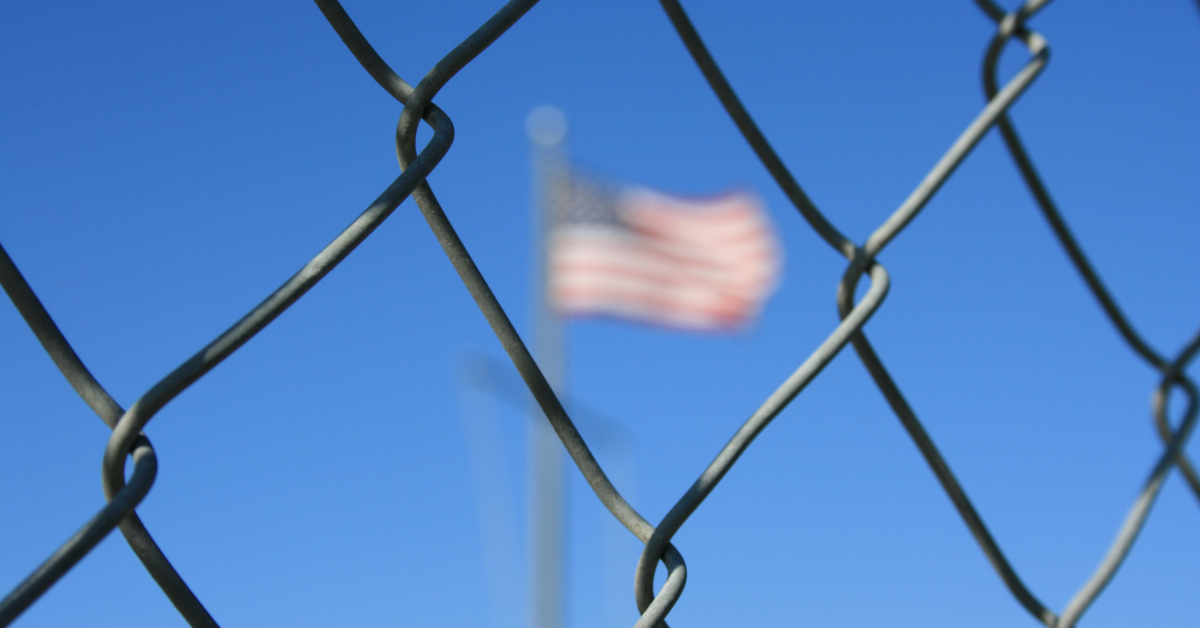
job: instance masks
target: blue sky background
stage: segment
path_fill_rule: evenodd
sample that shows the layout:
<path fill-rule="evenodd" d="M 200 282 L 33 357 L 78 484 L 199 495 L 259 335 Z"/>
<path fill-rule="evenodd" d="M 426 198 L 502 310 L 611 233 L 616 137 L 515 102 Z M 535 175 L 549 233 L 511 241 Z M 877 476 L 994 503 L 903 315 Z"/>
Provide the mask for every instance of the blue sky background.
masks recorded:
<path fill-rule="evenodd" d="M 125 406 L 264 298 L 347 225 L 398 174 L 391 139 L 400 109 L 355 62 L 314 5 L 302 3 L 43 3 L 0 3 L 0 239 L 96 378 Z M 410 200 L 334 272 L 251 342 L 165 408 L 146 429 L 158 452 L 159 478 L 138 513 L 214 617 L 225 626 L 523 626 L 524 420 L 521 414 L 460 383 L 455 364 L 504 354 Z M 689 195 L 747 186 L 763 194 L 786 247 L 785 281 L 754 329 L 738 336 L 701 336 L 594 319 L 569 325 L 572 396 L 622 425 L 632 448 L 600 455 L 651 522 L 662 517 L 745 418 L 836 326 L 835 289 L 845 263 L 798 218 L 727 118 L 654 1 L 601 3 L 543 2 L 450 82 L 436 100 L 456 123 L 456 143 L 429 181 L 517 327 L 529 325 L 529 152 L 523 121 L 532 107 L 551 102 L 567 112 L 574 158 L 621 179 Z M 1058 246 L 993 131 L 910 227 L 882 255 L 893 289 L 866 331 L 1026 584 L 1058 612 L 1096 566 L 1161 449 L 1148 412 L 1156 377 L 1119 339 Z M 848 350 L 768 428 L 675 539 L 690 573 L 671 625 L 1036 626 L 994 573 L 856 357 Z M 1059 1 L 1031 22 L 1051 43 L 1051 63 L 1011 113 L 1069 224 L 1133 323 L 1160 352 L 1174 354 L 1200 325 L 1200 70 L 1200 10 L 1190 1 Z M 688 2 L 685 6 L 735 88 L 812 199 L 841 230 L 860 243 L 903 200 L 984 104 L 978 69 L 994 26 L 971 2 L 746 3 Z M 0 589 L 16 585 L 104 504 L 98 473 L 108 430 L 73 393 L 12 307 L 0 305 Z M 1200 613 L 1200 503 L 1173 474 L 1125 567 L 1082 621 L 1083 626 L 1190 625 Z M 184 626 L 117 532 L 100 545 L 17 622 L 18 626 Z M 572 470 L 568 627 L 630 626 L 636 618 L 631 582 L 640 543 L 616 531 Z M 412 83 L 499 7 L 499 3 L 347 3 L 345 8 L 392 67 Z M 469 442 L 484 443 L 492 501 L 479 501 Z M 1012 46 L 1002 66 L 1009 76 L 1026 57 Z M 506 517 L 479 519 L 484 504 Z"/>

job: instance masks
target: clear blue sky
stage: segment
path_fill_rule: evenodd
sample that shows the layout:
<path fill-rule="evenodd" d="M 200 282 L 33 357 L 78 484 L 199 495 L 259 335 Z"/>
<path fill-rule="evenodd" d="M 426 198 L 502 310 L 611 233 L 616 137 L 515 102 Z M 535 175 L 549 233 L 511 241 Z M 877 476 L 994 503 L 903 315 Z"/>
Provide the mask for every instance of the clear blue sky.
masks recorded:
<path fill-rule="evenodd" d="M 398 174 L 391 140 L 400 109 L 356 63 L 313 4 L 295 3 L 4 3 L 0 17 L 0 239 L 87 365 L 125 406 L 264 298 L 339 232 Z M 491 482 L 509 492 L 510 521 L 481 521 L 462 408 L 483 413 L 490 402 L 457 382 L 454 365 L 469 356 L 504 354 L 410 200 L 336 270 L 245 347 L 166 407 L 146 428 L 159 456 L 158 480 L 138 512 L 185 579 L 223 626 L 523 626 L 524 417 L 497 404 Z M 836 326 L 835 289 L 845 264 L 792 210 L 717 103 L 655 1 L 540 4 L 446 86 L 436 101 L 455 121 L 457 141 L 429 181 L 517 327 L 528 329 L 530 177 L 524 119 L 533 106 L 552 102 L 570 116 L 570 148 L 577 161 L 621 179 L 689 195 L 746 186 L 762 193 L 787 249 L 784 283 L 753 330 L 733 337 L 699 336 L 592 319 L 570 324 L 570 386 L 577 399 L 621 424 L 633 442 L 632 455 L 620 460 L 634 505 L 653 522 L 663 516 L 745 418 Z M 1160 451 L 1147 404 L 1157 377 L 1117 336 L 1061 251 L 993 131 L 911 226 L 880 257 L 892 275 L 892 293 L 866 328 L 877 349 L 1022 577 L 1044 602 L 1059 611 L 1098 562 Z M 767 429 L 675 539 L 689 566 L 688 586 L 671 616 L 672 626 L 1037 626 L 1001 584 L 860 363 L 849 349 Z M 1051 43 L 1051 63 L 1011 113 L 1066 218 L 1130 319 L 1159 351 L 1173 355 L 1200 326 L 1200 12 L 1191 0 L 1131 2 L 1059 0 L 1030 22 Z M 728 77 L 807 192 L 843 232 L 861 242 L 904 198 L 984 104 L 978 69 L 994 26 L 971 2 L 763 2 L 684 4 Z M 0 587 L 7 593 L 104 504 L 99 471 L 108 431 L 66 384 L 13 307 L 0 302 Z M 1081 626 L 1192 625 L 1200 614 L 1200 503 L 1173 473 L 1131 557 Z M 183 622 L 116 532 L 33 606 L 16 626 L 183 626 Z M 614 530 L 581 479 L 572 471 L 569 628 L 633 625 L 632 580 L 639 542 Z M 345 8 L 392 67 L 413 83 L 500 4 L 347 2 Z M 1011 76 L 1025 55 L 1012 46 L 1002 67 Z"/>

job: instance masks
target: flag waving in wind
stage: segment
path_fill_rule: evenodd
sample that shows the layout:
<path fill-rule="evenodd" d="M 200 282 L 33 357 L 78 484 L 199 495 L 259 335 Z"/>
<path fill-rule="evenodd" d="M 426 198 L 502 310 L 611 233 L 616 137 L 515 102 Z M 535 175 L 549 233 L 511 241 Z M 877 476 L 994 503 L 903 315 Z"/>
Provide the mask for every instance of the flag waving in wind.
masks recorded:
<path fill-rule="evenodd" d="M 744 327 L 757 315 L 779 282 L 781 251 L 758 197 L 742 190 L 704 198 L 674 197 L 645 188 L 616 186 L 573 172 L 554 181 L 551 197 L 552 223 L 548 235 L 549 299 L 561 315 L 606 315 L 696 331 L 733 331 Z"/>

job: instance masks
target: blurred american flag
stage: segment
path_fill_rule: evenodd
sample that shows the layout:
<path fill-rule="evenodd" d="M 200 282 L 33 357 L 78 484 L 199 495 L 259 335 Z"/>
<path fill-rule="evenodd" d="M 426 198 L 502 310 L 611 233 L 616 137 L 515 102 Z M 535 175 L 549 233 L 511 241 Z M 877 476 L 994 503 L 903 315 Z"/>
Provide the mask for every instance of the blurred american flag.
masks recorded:
<path fill-rule="evenodd" d="M 606 315 L 666 326 L 701 331 L 731 331 L 745 327 L 761 310 L 766 299 L 778 285 L 781 262 L 780 247 L 758 197 L 742 190 L 716 196 L 691 198 L 671 196 L 645 188 L 613 185 L 573 171 L 554 182 L 552 198 L 552 220 L 547 243 L 549 294 L 555 310 L 564 315 Z"/>

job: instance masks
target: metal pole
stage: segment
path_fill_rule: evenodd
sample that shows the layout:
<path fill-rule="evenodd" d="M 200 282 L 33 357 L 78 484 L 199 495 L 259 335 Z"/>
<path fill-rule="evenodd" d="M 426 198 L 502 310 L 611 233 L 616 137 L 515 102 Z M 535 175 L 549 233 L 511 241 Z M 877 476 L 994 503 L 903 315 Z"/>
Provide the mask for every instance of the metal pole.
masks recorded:
<path fill-rule="evenodd" d="M 535 405 L 530 422 L 528 508 L 531 588 L 530 628 L 562 628 L 564 624 L 566 487 L 563 448 L 553 429 L 540 410 Z M 563 320 L 553 310 L 548 294 L 547 237 L 553 217 L 554 183 L 566 174 L 565 138 L 567 127 L 564 114 L 556 108 L 543 106 L 533 110 L 527 120 L 527 129 L 532 145 L 533 186 L 533 326 L 532 343 L 533 355 L 550 385 L 562 399 L 565 394 L 565 337 Z"/>

